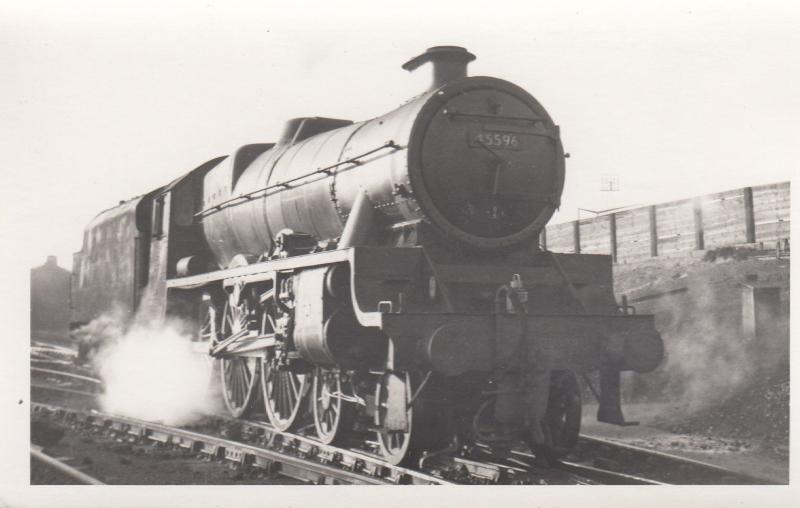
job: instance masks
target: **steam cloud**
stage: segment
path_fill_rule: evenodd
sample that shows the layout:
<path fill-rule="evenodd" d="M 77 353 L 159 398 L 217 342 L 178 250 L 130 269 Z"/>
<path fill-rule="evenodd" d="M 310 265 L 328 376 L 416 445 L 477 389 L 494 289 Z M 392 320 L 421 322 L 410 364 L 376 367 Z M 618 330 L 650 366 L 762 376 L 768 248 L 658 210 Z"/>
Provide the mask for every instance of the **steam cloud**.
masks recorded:
<path fill-rule="evenodd" d="M 139 323 L 135 321 L 127 331 L 123 332 L 120 323 L 124 322 L 121 312 L 113 312 L 97 318 L 79 332 L 96 346 L 91 362 L 105 386 L 105 392 L 100 399 L 101 409 L 106 412 L 172 425 L 184 425 L 199 419 L 203 414 L 218 411 L 218 398 L 214 397 L 211 388 L 214 369 L 206 356 L 193 351 L 190 334 L 185 331 L 187 327 L 176 321 L 158 325 Z"/>
<path fill-rule="evenodd" d="M 663 296 L 649 305 L 640 305 L 640 312 L 656 314 L 656 327 L 662 334 L 666 348 L 664 363 L 657 371 L 637 378 L 638 386 L 630 387 L 634 392 L 654 394 L 659 392 L 669 400 L 679 401 L 691 412 L 720 402 L 780 369 L 788 369 L 788 312 L 779 309 L 755 340 L 744 335 L 742 327 L 741 287 L 730 283 L 738 275 L 732 264 L 726 284 L 719 285 L 707 279 L 691 285 L 688 293 Z"/>

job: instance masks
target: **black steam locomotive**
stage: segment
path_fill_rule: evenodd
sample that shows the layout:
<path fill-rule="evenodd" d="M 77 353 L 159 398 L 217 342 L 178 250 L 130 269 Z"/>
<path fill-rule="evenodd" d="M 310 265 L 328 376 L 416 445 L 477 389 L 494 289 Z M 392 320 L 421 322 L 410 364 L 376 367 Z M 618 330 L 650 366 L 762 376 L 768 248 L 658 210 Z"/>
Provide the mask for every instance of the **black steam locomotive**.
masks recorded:
<path fill-rule="evenodd" d="M 360 435 L 391 463 L 407 461 L 421 453 L 475 440 L 499 446 L 522 439 L 543 457 L 556 454 L 574 445 L 580 428 L 581 402 L 578 378 L 598 371 L 599 419 L 624 424 L 620 406 L 620 371 L 652 371 L 662 359 L 663 347 L 651 316 L 633 315 L 614 301 L 610 256 L 552 253 L 540 248 L 538 236 L 559 205 L 564 182 L 564 156 L 559 130 L 543 107 L 523 88 L 493 77 L 467 77 L 466 68 L 476 57 L 461 47 L 432 47 L 403 66 L 410 71 L 429 61 L 435 77 L 432 88 L 387 114 L 364 122 L 315 117 L 290 120 L 278 142 L 244 145 L 233 154 L 210 160 L 165 186 L 102 213 L 86 228 L 82 252 L 75 254 L 72 325 L 87 323 L 114 305 L 151 320 L 176 316 L 196 323 L 198 348 L 217 360 L 225 403 L 235 417 L 262 408 L 277 429 L 292 430 L 313 419 L 317 437 L 327 443 Z"/>

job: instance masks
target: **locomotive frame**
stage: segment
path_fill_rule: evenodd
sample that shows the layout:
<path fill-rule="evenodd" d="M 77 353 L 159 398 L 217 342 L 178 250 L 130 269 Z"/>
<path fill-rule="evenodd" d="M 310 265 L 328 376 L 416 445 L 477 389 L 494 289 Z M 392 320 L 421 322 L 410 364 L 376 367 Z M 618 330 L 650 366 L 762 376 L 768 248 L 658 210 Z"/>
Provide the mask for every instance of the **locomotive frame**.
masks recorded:
<path fill-rule="evenodd" d="M 539 247 L 537 236 L 558 205 L 564 181 L 564 157 L 558 129 L 538 102 L 518 86 L 495 78 L 466 76 L 466 66 L 475 56 L 458 47 L 436 47 L 405 64 L 409 71 L 428 61 L 435 65 L 432 89 L 385 116 L 357 124 L 344 120 L 312 118 L 290 120 L 279 143 L 246 145 L 231 156 L 211 160 L 168 185 L 99 215 L 86 230 L 83 250 L 75 255 L 74 325 L 83 324 L 121 300 L 129 314 L 156 320 L 177 316 L 194 324 L 197 350 L 217 359 L 224 400 L 233 416 L 243 416 L 261 403 L 271 423 L 280 430 L 293 430 L 312 421 L 318 438 L 328 444 L 355 435 L 377 442 L 377 451 L 390 463 L 410 462 L 428 452 L 478 440 L 503 448 L 522 438 L 540 457 L 551 458 L 570 448 L 577 438 L 582 411 L 577 376 L 599 370 L 599 420 L 625 425 L 620 403 L 620 371 L 651 371 L 661 360 L 664 348 L 650 316 L 635 315 L 614 301 L 610 256 L 551 253 Z M 505 148 L 489 145 L 498 126 L 525 139 L 528 148 L 515 152 L 510 133 Z M 463 174 L 462 180 L 450 197 L 447 176 Z M 516 200 L 510 208 L 497 208 L 503 198 Z M 120 268 L 108 274 L 112 255 Z M 426 160 L 438 161 L 435 174 Z M 456 207 L 448 200 L 464 198 Z"/>

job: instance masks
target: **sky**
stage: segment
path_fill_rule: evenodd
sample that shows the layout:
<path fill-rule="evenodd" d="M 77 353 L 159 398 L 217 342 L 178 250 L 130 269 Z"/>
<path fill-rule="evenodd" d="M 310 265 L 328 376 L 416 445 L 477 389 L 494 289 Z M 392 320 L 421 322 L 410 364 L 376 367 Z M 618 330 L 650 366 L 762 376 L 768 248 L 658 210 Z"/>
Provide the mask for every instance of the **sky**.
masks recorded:
<path fill-rule="evenodd" d="M 39 266 L 48 254 L 58 255 L 60 265 L 71 269 L 71 254 L 80 249 L 83 228 L 99 211 L 164 184 L 203 162 L 248 143 L 275 141 L 286 118 L 301 116 L 324 116 L 362 120 L 386 113 L 429 86 L 429 68 L 408 73 L 399 66 L 431 45 L 463 45 L 479 57 L 469 67 L 470 75 L 490 75 L 513 81 L 534 94 L 560 126 L 565 150 L 570 153 L 562 205 L 551 223 L 576 219 L 579 208 L 601 210 L 619 206 L 654 203 L 740 187 L 790 179 L 800 159 L 798 78 L 800 74 L 800 5 L 796 2 L 485 2 L 229 2 L 207 1 L 177 2 L 53 2 L 0 0 L 0 136 L 6 179 L 0 206 L 2 231 L 13 244 L 13 266 Z M 609 174 L 620 182 L 617 192 L 601 192 L 601 183 Z"/>

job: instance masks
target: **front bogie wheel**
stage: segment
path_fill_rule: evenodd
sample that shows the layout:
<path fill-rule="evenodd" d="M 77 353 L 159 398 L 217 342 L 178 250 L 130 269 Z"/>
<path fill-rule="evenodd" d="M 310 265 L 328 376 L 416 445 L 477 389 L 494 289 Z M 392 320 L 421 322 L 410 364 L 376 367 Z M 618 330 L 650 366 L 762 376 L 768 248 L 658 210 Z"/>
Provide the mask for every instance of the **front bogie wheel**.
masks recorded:
<path fill-rule="evenodd" d="M 551 375 L 550 391 L 544 427 L 551 444 L 556 448 L 568 450 L 574 447 L 577 443 L 581 425 L 582 405 L 580 389 L 576 375 L 571 371 L 554 371 Z"/>
<path fill-rule="evenodd" d="M 411 376 L 408 372 L 401 374 L 388 374 L 383 376 L 376 385 L 375 405 L 375 423 L 377 428 L 376 435 L 380 455 L 388 462 L 395 465 L 412 461 L 412 441 L 415 436 L 414 431 L 414 408 L 409 402 L 412 396 L 411 387 Z M 407 405 L 406 410 L 406 417 L 407 425 L 405 429 L 399 430 L 389 430 L 385 428 L 387 424 L 389 389 L 400 389 L 405 391 L 404 399 Z M 390 388 L 390 384 L 396 385 Z"/>
<path fill-rule="evenodd" d="M 565 370 L 561 371 L 552 371 L 551 376 L 547 410 L 540 426 L 544 436 L 544 443 L 532 443 L 531 447 L 535 454 L 551 462 L 567 454 L 577 443 L 581 426 L 582 410 L 582 403 L 580 389 L 576 375 L 571 371 Z"/>

